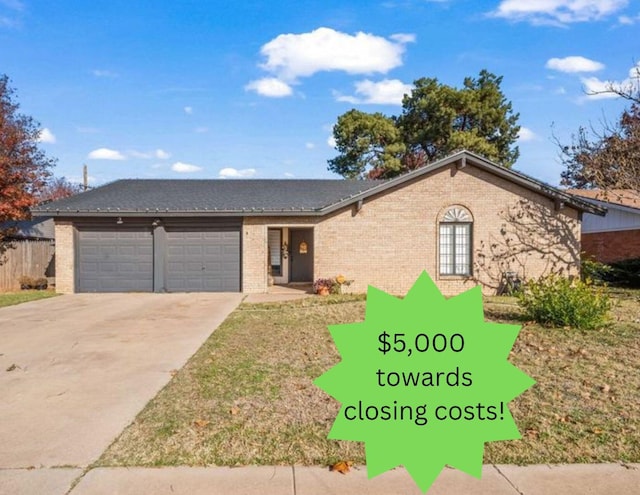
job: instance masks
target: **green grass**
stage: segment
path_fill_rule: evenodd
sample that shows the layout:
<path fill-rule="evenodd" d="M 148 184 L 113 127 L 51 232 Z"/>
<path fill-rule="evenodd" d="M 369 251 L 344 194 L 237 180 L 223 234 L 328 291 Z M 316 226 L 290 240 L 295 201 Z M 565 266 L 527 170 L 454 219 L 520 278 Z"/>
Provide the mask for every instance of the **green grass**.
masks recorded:
<path fill-rule="evenodd" d="M 312 384 L 313 380 L 340 360 L 326 325 L 362 321 L 366 305 L 362 297 L 329 296 L 286 303 L 242 304 L 221 326 L 103 455 L 98 465 L 121 466 L 290 464 L 325 465 L 343 459 L 365 463 L 362 443 L 330 441 L 326 437 L 340 405 Z M 523 322 L 513 298 L 488 298 L 485 303 L 486 317 L 493 321 L 525 323 L 509 360 L 532 376 L 538 383 L 509 405 L 524 439 L 516 441 L 488 443 L 484 462 L 525 464 L 552 463 L 640 461 L 640 303 L 637 291 L 614 296 L 613 323 L 605 329 L 590 331 L 544 328 Z"/>
<path fill-rule="evenodd" d="M 31 301 L 57 296 L 58 294 L 51 290 L 23 290 L 25 291 L 13 292 L 0 292 L 0 307 L 9 306 Z"/>

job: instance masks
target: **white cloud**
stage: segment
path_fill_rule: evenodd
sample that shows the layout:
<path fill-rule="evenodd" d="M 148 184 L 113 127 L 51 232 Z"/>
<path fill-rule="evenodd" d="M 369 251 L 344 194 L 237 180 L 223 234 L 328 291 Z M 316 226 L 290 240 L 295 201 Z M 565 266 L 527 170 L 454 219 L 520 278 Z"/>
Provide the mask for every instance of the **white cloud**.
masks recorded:
<path fill-rule="evenodd" d="M 190 115 L 194 114 L 193 113 L 193 108 L 190 106 L 185 106 L 183 110 L 184 110 L 185 114 Z"/>
<path fill-rule="evenodd" d="M 619 24 L 624 25 L 633 25 L 640 21 L 640 14 L 639 14 L 635 16 L 629 16 L 625 15 L 619 16 L 618 20 Z"/>
<path fill-rule="evenodd" d="M 292 173 L 286 172 L 284 173 L 284 177 L 289 178 L 293 178 L 296 176 Z"/>
<path fill-rule="evenodd" d="M 594 77 L 582 77 L 581 81 L 587 94 L 586 98 L 593 100 L 615 98 L 619 97 L 614 93 L 608 92 L 610 87 L 618 88 L 624 91 L 634 92 L 640 90 L 640 62 L 628 71 L 628 77 L 621 81 L 604 80 Z"/>
<path fill-rule="evenodd" d="M 355 92 L 357 96 L 348 96 L 336 95 L 336 100 L 355 104 L 359 103 L 368 104 L 382 104 L 401 105 L 404 94 L 410 94 L 413 86 L 396 79 L 391 80 L 386 79 L 378 82 L 367 80 L 360 81 L 355 83 Z"/>
<path fill-rule="evenodd" d="M 515 21 L 527 21 L 535 25 L 548 24 L 563 25 L 571 23 L 596 21 L 616 13 L 627 6 L 629 0 L 502 0 L 497 9 L 490 14 L 494 16 Z"/>
<path fill-rule="evenodd" d="M 327 145 L 330 147 L 335 149 L 337 144 L 334 136 L 329 136 L 327 140 Z"/>
<path fill-rule="evenodd" d="M 200 126 L 202 127 L 198 127 L 193 131 L 196 133 L 201 133 L 199 134 L 206 133 L 209 131 L 208 127 L 206 127 Z"/>
<path fill-rule="evenodd" d="M 94 69 L 93 71 L 92 69 L 92 73 L 95 77 L 102 78 L 114 78 L 118 77 L 118 74 L 110 70 Z"/>
<path fill-rule="evenodd" d="M 305 142 L 305 147 L 308 149 L 313 149 L 315 148 L 315 144 L 311 142 L 307 142 L 306 144 Z"/>
<path fill-rule="evenodd" d="M 56 142 L 56 138 L 54 134 L 47 128 L 43 128 L 40 132 L 39 134 L 38 141 L 42 143 L 45 143 L 52 144 Z"/>
<path fill-rule="evenodd" d="M 169 153 L 161 149 L 156 149 L 155 151 L 147 152 L 143 152 L 135 150 L 131 150 L 127 151 L 125 156 L 127 156 L 139 159 L 151 159 L 153 158 L 165 160 L 171 157 Z"/>
<path fill-rule="evenodd" d="M 103 160 L 126 160 L 125 156 L 119 151 L 107 148 L 100 148 L 90 152 L 87 157 L 90 159 Z"/>
<path fill-rule="evenodd" d="M 155 156 L 155 158 L 163 160 L 169 159 L 171 156 L 171 154 L 161 149 L 157 149 L 154 154 Z"/>
<path fill-rule="evenodd" d="M 533 141 L 538 139 L 538 136 L 530 129 L 526 127 L 522 126 L 520 129 L 518 136 L 518 141 L 521 142 L 526 142 Z"/>
<path fill-rule="evenodd" d="M 273 97 L 281 97 L 290 96 L 293 92 L 291 86 L 277 78 L 267 77 L 260 79 L 251 82 L 245 86 L 245 90 L 250 91 L 254 91 L 262 96 Z"/>
<path fill-rule="evenodd" d="M 240 169 L 240 170 L 230 167 L 224 168 L 219 171 L 219 178 L 249 178 L 255 176 L 257 170 L 252 168 L 248 169 Z"/>
<path fill-rule="evenodd" d="M 405 33 L 398 33 L 390 36 L 390 40 L 391 39 L 399 43 L 405 44 L 408 43 L 412 43 L 416 41 L 416 36 L 415 34 Z M 446 1 L 448 0 L 443 0 Z"/>
<path fill-rule="evenodd" d="M 197 172 L 203 170 L 203 168 L 199 166 L 181 162 L 176 162 L 171 166 L 171 170 L 178 173 L 192 173 Z"/>
<path fill-rule="evenodd" d="M 390 70 L 402 65 L 402 56 L 405 50 L 405 44 L 415 39 L 411 34 L 395 35 L 391 40 L 368 33 L 360 32 L 352 35 L 336 31 L 330 28 L 322 27 L 311 32 L 299 34 L 281 34 L 261 47 L 261 54 L 266 58 L 266 62 L 260 66 L 265 70 L 277 76 L 278 80 L 286 82 L 295 82 L 298 78 L 311 76 L 320 71 L 343 71 L 350 74 L 386 73 Z"/>
<path fill-rule="evenodd" d="M 605 65 L 599 62 L 580 56 L 569 56 L 564 58 L 552 58 L 548 60 L 545 66 L 546 68 L 567 73 L 590 72 L 594 72 L 599 71 L 605 68 Z"/>

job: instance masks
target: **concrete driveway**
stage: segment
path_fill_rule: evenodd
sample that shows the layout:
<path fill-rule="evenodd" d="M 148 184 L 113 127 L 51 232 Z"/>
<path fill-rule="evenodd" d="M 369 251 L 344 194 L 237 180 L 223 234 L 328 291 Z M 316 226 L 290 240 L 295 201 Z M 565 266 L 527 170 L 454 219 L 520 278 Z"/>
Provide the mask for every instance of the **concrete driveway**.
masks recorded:
<path fill-rule="evenodd" d="M 0 472 L 9 468 L 22 468 L 13 472 L 19 477 L 25 475 L 24 468 L 59 467 L 86 467 L 95 461 L 152 397 L 170 380 L 172 370 L 181 368 L 212 332 L 241 301 L 242 294 L 87 294 L 67 295 L 0 309 Z"/>

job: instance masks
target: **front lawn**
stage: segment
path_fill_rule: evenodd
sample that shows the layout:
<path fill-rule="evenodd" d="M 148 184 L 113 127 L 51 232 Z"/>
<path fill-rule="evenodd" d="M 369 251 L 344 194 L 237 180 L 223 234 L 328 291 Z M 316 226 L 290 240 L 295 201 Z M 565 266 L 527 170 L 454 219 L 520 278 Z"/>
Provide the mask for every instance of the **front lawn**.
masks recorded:
<path fill-rule="evenodd" d="M 361 297 L 333 296 L 276 304 L 243 304 L 233 313 L 104 454 L 97 464 L 112 466 L 292 464 L 324 465 L 343 459 L 365 463 L 362 443 L 329 441 L 326 437 L 339 408 L 338 403 L 314 386 L 311 382 L 340 359 L 326 325 L 363 321 L 365 304 Z M 614 322 L 608 329 L 581 332 L 568 329 L 545 329 L 526 323 L 509 359 L 535 379 L 538 383 L 509 405 L 524 439 L 486 444 L 485 463 L 513 463 L 640 462 L 640 293 L 627 291 L 615 295 Z M 513 298 L 491 298 L 485 305 L 486 315 L 491 321 L 512 322 L 519 317 Z"/>
<path fill-rule="evenodd" d="M 0 292 L 0 307 L 14 305 L 22 303 L 56 296 L 57 294 L 51 290 L 22 290 L 24 291 L 12 292 Z"/>

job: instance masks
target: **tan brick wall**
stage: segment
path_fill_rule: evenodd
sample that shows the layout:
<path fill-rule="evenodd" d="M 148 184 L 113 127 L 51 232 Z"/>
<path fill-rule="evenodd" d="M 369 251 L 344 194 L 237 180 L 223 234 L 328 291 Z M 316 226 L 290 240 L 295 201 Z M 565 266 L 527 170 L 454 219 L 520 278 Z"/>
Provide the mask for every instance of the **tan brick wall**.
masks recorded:
<path fill-rule="evenodd" d="M 622 260 L 636 258 L 640 258 L 640 230 L 628 230 L 622 231 L 582 234 L 582 249 L 586 259 L 594 259 L 603 263 L 609 263 Z"/>
<path fill-rule="evenodd" d="M 526 189 L 470 166 L 458 171 L 452 166 L 417 180 L 410 184 L 365 201 L 362 210 L 356 213 L 355 206 L 324 219 L 315 229 L 315 277 L 329 277 L 341 274 L 355 281 L 350 290 L 363 293 L 369 284 L 394 294 L 405 294 L 421 272 L 426 270 L 445 294 L 456 294 L 481 282 L 485 293 L 496 293 L 502 272 L 514 270 L 523 278 L 534 278 L 552 271 L 576 274 L 579 261 L 579 226 L 577 211 L 569 208 L 556 212 L 551 201 Z M 473 216 L 473 249 L 474 271 L 472 278 L 444 277 L 438 274 L 437 251 L 438 218 L 451 205 L 465 206 Z"/>
<path fill-rule="evenodd" d="M 75 290 L 74 249 L 74 228 L 71 222 L 65 221 L 55 221 L 55 247 L 56 251 L 55 258 L 56 282 L 56 292 L 61 293 L 73 293 Z"/>

